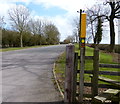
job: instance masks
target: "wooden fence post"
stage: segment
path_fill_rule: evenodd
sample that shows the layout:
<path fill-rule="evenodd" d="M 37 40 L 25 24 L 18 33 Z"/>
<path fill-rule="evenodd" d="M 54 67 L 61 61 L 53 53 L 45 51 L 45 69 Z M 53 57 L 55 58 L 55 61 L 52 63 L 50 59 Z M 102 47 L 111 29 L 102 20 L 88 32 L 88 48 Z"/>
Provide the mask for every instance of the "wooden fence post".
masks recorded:
<path fill-rule="evenodd" d="M 73 77 L 73 83 L 72 88 L 73 86 L 72 90 L 73 88 L 72 92 L 73 90 L 72 95 L 72 102 L 74 102 L 75 104 L 76 100 L 76 94 L 77 80 L 77 76 L 78 62 L 78 53 L 75 53 L 74 60 L 74 64 Z"/>
<path fill-rule="evenodd" d="M 84 76 L 85 62 L 85 47 L 81 47 L 80 54 L 80 76 L 79 89 L 80 90 L 79 93 L 79 99 L 80 103 L 83 103 L 83 97 L 84 83 Z"/>
<path fill-rule="evenodd" d="M 72 101 L 72 96 L 73 88 L 72 90 L 73 86 L 73 83 L 72 85 L 73 81 L 73 77 L 74 63 L 74 49 L 75 51 L 74 45 L 67 45 L 66 48 L 66 65 L 65 78 L 65 82 L 64 97 L 64 102 L 71 103 Z"/>
<path fill-rule="evenodd" d="M 92 91 L 92 97 L 96 96 L 97 94 L 98 96 L 98 82 L 99 68 L 99 49 L 96 47 L 95 46 L 94 53 L 93 66 L 93 72 L 92 85 L 92 89 L 91 87 Z"/>

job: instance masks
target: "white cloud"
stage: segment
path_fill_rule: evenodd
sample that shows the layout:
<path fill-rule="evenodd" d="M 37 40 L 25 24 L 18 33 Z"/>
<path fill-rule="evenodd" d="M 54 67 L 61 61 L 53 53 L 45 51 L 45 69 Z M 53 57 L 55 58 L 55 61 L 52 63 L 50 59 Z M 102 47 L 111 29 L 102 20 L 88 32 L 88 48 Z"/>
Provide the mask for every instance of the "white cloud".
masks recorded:
<path fill-rule="evenodd" d="M 72 35 L 72 30 L 73 26 L 72 28 L 71 24 L 67 18 L 66 19 L 64 15 L 64 17 L 60 16 L 57 16 L 52 19 L 52 20 L 54 23 L 58 28 L 61 33 L 61 40 L 65 39 L 68 35 Z M 63 18 L 64 18 L 64 19 L 63 20 Z"/>
<path fill-rule="evenodd" d="M 12 7 L 16 4 L 8 3 L 10 4 L 6 3 L 2 3 L 2 5 L 0 2 L 0 15 L 2 16 L 6 16 L 7 15 L 7 11 Z"/>
<path fill-rule="evenodd" d="M 76 15 L 76 16 L 79 15 L 76 11 L 80 9 L 80 8 L 84 8 L 85 2 L 86 1 L 88 0 L 84 0 L 84 2 L 81 1 L 81 2 L 78 0 L 58 0 L 60 1 L 56 0 L 1 0 L 0 5 L 1 9 L 0 7 L 0 14 L 1 16 L 5 16 L 7 18 L 5 19 L 7 22 L 8 17 L 8 13 L 7 13 L 10 8 L 16 5 L 17 2 L 22 2 L 26 4 L 26 5 L 30 3 L 31 2 L 38 5 L 41 4 L 46 8 L 49 8 L 55 6 L 53 7 L 58 7 L 63 9 L 67 11 L 67 13 L 63 15 L 58 15 L 54 17 L 44 17 L 40 16 L 40 17 L 45 18 L 49 18 L 58 28 L 61 34 L 62 41 L 66 36 L 67 38 L 67 35 L 71 35 L 72 33 L 72 28 L 71 24 L 72 24 L 71 22 L 73 17 Z M 34 15 L 36 15 L 35 11 L 32 11 L 32 15 L 36 17 L 34 18 L 38 17 Z M 91 1 L 93 3 L 94 0 Z M 90 4 L 92 3 L 88 3 Z M 3 9 L 4 8 L 6 9 Z"/>
<path fill-rule="evenodd" d="M 44 20 L 47 19 L 52 21 L 58 28 L 61 34 L 61 40 L 64 40 L 68 35 L 72 35 L 73 28 L 72 26 L 73 18 L 77 16 L 79 17 L 79 14 L 76 12 L 80 9 L 84 9 L 83 10 L 89 7 L 90 7 L 95 4 L 97 0 L 0 0 L 0 15 L 3 16 L 7 17 L 8 19 L 7 11 L 12 7 L 16 5 L 16 3 L 21 2 L 25 4 L 27 6 L 29 3 L 33 3 L 37 5 L 41 5 L 47 9 L 48 9 L 52 7 L 58 7 L 65 10 L 66 12 L 67 10 L 66 14 L 54 16 L 55 17 L 49 17 L 51 16 L 44 17 L 39 15 L 38 17 L 37 13 L 33 10 L 31 11 L 33 17 L 34 15 L 34 18 L 40 18 Z M 106 39 L 104 40 L 103 41 L 103 42 L 107 42 L 105 43 L 110 42 Z M 107 34 L 109 34 L 108 32 Z"/>
<path fill-rule="evenodd" d="M 47 17 L 52 19 L 50 20 L 54 21 L 53 22 L 58 28 L 61 34 L 61 40 L 64 40 L 68 35 L 72 35 L 73 28 L 72 26 L 73 18 L 77 16 L 78 16 L 80 15 L 76 12 L 81 9 L 86 9 L 84 8 L 89 7 L 94 4 L 95 4 L 95 1 L 97 0 L 88 0 L 90 1 L 86 0 L 35 0 L 31 2 L 34 3 L 38 5 L 40 4 L 44 6 L 47 10 L 48 9 L 51 7 L 58 7 L 67 11 L 67 13 L 63 15 L 58 15 L 54 17 Z"/>
<path fill-rule="evenodd" d="M 1 5 L 3 3 L 11 4 L 10 3 L 22 2 L 26 4 L 28 4 L 33 0 L 0 0 Z"/>
<path fill-rule="evenodd" d="M 8 3 L 10 4 L 3 2 L 5 3 L 0 3 L 0 16 L 5 18 L 4 19 L 4 20 L 6 24 L 5 27 L 9 27 L 10 29 L 9 19 L 8 14 L 8 10 L 13 7 L 17 5 L 13 3 Z"/>
<path fill-rule="evenodd" d="M 16 3 L 11 2 L 7 2 L 3 1 L 4 2 L 0 3 L 0 16 L 5 18 L 4 19 L 4 20 L 6 24 L 5 27 L 10 28 L 11 25 L 10 24 L 8 13 L 8 11 L 12 8 L 16 7 L 17 6 Z M 26 8 L 24 5 L 20 5 L 23 6 Z M 14 1 L 16 0 L 11 0 Z M 6 1 L 7 1 L 8 0 L 6 0 Z"/>
<path fill-rule="evenodd" d="M 52 17 L 46 16 L 48 17 L 40 16 L 36 16 L 38 15 L 34 16 L 34 19 L 40 19 L 44 21 L 50 21 L 56 25 L 58 29 L 61 34 L 61 37 L 60 35 L 62 42 L 68 35 L 72 35 L 72 28 L 74 27 L 71 26 L 71 22 L 69 20 L 71 19 L 67 19 L 70 17 L 66 17 L 69 15 L 60 15 L 62 16 L 58 15 L 54 17 Z"/>
<path fill-rule="evenodd" d="M 32 1 L 33 3 L 38 4 L 43 4 L 45 8 L 49 8 L 55 6 L 59 7 L 69 12 L 74 12 L 80 9 L 85 9 L 85 8 L 90 6 L 94 4 L 96 1 L 97 0 L 36 0 Z"/>

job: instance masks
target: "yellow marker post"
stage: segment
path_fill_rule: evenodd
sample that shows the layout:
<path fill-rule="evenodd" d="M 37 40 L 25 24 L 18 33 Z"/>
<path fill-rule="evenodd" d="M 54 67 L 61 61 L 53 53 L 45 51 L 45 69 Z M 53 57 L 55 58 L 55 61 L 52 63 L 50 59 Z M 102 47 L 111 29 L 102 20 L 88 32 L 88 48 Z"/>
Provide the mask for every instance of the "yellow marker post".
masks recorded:
<path fill-rule="evenodd" d="M 80 103 L 83 103 L 83 96 L 84 82 L 84 76 L 85 62 L 85 45 L 86 31 L 86 15 L 87 14 L 83 13 L 81 15 L 81 22 L 80 27 L 81 25 L 80 39 L 81 46 L 80 51 L 80 78 L 79 82 L 80 80 L 79 85 L 80 86 L 79 89 L 80 90 L 79 99 Z"/>
<path fill-rule="evenodd" d="M 86 37 L 86 13 L 82 13 L 81 16 L 81 35 L 80 33 L 81 36 L 79 37 L 84 38 Z"/>
<path fill-rule="evenodd" d="M 85 43 L 86 33 L 86 13 L 82 13 L 81 16 L 81 28 L 80 39 L 81 47 L 85 47 Z"/>

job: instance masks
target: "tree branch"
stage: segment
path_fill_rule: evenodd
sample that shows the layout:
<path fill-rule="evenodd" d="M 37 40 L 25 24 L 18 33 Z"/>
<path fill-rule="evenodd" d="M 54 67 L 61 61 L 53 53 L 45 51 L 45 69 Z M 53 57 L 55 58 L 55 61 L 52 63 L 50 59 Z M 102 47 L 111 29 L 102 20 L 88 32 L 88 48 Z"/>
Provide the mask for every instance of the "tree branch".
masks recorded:
<path fill-rule="evenodd" d="M 109 4 L 113 10 L 115 7 L 115 2 L 109 2 Z"/>
<path fill-rule="evenodd" d="M 120 19 L 120 15 L 116 15 L 115 18 Z"/>
<path fill-rule="evenodd" d="M 119 1 L 115 3 L 117 4 L 115 5 L 117 5 L 115 9 L 116 12 L 119 8 L 120 10 L 120 1 Z"/>
<path fill-rule="evenodd" d="M 119 11 L 115 12 L 115 14 L 119 14 L 120 13 L 120 9 Z"/>

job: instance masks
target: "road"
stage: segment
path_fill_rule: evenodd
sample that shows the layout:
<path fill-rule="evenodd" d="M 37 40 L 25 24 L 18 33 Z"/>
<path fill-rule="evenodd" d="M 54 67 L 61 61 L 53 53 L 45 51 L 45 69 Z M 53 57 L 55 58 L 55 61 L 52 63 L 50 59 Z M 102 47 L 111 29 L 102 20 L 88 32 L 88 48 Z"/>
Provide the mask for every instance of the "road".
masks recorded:
<path fill-rule="evenodd" d="M 65 45 L 58 45 L 54 46 L 49 46 L 45 47 L 37 48 L 26 49 L 13 51 L 5 52 L 2 53 L 2 101 L 5 102 L 51 102 L 60 101 L 61 99 L 59 92 L 56 90 L 54 84 L 52 80 L 53 78 L 52 70 L 54 61 L 65 49 Z"/>

